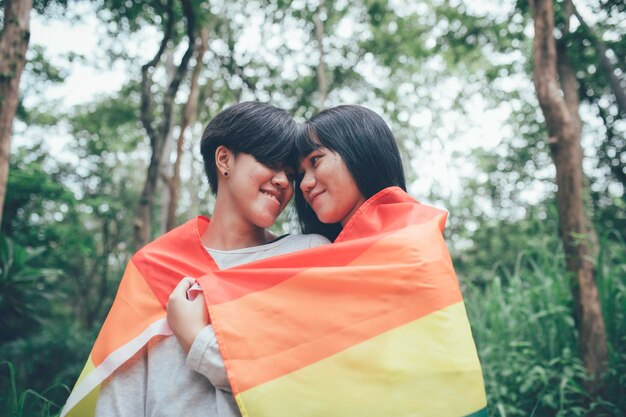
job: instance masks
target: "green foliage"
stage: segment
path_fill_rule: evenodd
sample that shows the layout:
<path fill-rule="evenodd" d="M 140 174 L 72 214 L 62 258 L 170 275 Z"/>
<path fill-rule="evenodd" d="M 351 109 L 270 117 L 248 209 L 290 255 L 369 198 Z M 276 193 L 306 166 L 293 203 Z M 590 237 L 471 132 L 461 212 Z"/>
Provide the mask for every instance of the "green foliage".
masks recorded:
<path fill-rule="evenodd" d="M 8 191 L 3 220 L 3 231 L 21 246 L 42 250 L 22 249 L 13 253 L 34 253 L 38 265 L 62 272 L 63 280 L 37 279 L 29 262 L 22 275 L 29 279 L 4 281 L 0 293 L 3 327 L 5 321 L 16 328 L 1 330 L 0 335 L 12 338 L 0 344 L 0 357 L 11 360 L 17 369 L 18 383 L 42 393 L 51 384 L 73 385 L 107 311 L 127 260 L 133 208 L 138 198 L 139 181 L 133 181 L 137 176 L 136 162 L 129 158 L 141 137 L 135 117 L 136 102 L 127 96 L 77 110 L 72 121 L 76 141 L 72 146 L 79 158 L 79 166 L 56 161 L 43 145 L 16 148 L 12 156 Z M 45 396 L 58 404 L 64 404 L 68 391 L 56 389 Z M 40 410 L 29 395 L 31 406 Z"/>
<path fill-rule="evenodd" d="M 482 363 L 491 416 L 585 416 L 593 409 L 600 416 L 619 416 L 626 406 L 622 393 L 626 390 L 626 381 L 623 377 L 626 360 L 624 353 L 626 310 L 626 277 L 623 260 L 626 255 L 626 244 L 617 245 L 611 240 L 604 240 L 603 253 L 611 252 L 613 256 L 600 256 L 598 261 L 600 294 L 609 332 L 609 342 L 612 352 L 609 373 L 605 376 L 606 392 L 601 396 L 592 396 L 585 390 L 585 382 L 589 379 L 578 352 L 576 327 L 574 322 L 570 278 L 566 272 L 561 249 L 548 246 L 531 248 L 519 254 L 514 264 L 499 263 L 492 272 L 486 271 L 481 275 L 465 280 L 465 299 Z"/>
<path fill-rule="evenodd" d="M 55 385 L 49 388 L 41 394 L 31 389 L 27 389 L 22 391 L 18 389 L 16 381 L 15 369 L 10 362 L 4 361 L 0 363 L 0 369 L 5 364 L 8 370 L 8 380 L 10 389 L 0 396 L 0 404 L 8 417 L 38 416 L 45 417 L 53 416 L 52 410 L 59 410 L 60 407 L 45 397 L 48 391 L 55 390 Z"/>
<path fill-rule="evenodd" d="M 62 12 L 66 11 L 69 1 L 67 0 L 33 0 L 33 10 L 40 14 L 48 16 L 48 15 L 52 15 L 58 18 L 63 17 Z"/>
<path fill-rule="evenodd" d="M 165 1 L 116 0 L 99 0 L 98 5 L 101 19 L 109 23 L 113 23 L 117 25 L 113 32 L 130 31 L 137 31 L 146 25 L 161 25 L 165 11 Z"/>
<path fill-rule="evenodd" d="M 39 45 L 31 45 L 27 52 L 27 61 L 20 82 L 20 95 L 16 115 L 17 118 L 30 125 L 40 125 L 48 127 L 57 124 L 62 115 L 58 111 L 58 103 L 52 100 L 40 100 L 39 97 L 43 96 L 49 86 L 61 84 L 65 80 L 69 73 L 66 67 L 54 65 L 47 56 L 43 47 Z M 24 104 L 24 95 L 25 90 L 31 99 L 31 103 L 27 108 Z"/>
<path fill-rule="evenodd" d="M 96 101 L 76 108 L 69 119 L 76 142 L 72 147 L 77 153 L 80 158 L 94 158 L 98 163 L 92 170 L 97 170 L 103 164 L 107 164 L 109 168 L 115 166 L 115 160 L 107 160 L 107 156 L 113 157 L 117 152 L 118 156 L 133 152 L 138 146 L 144 137 L 139 121 L 139 84 L 131 82 L 116 94 L 110 97 L 103 97 Z"/>
<path fill-rule="evenodd" d="M 45 268 L 37 267 L 35 260 L 43 251 L 43 249 L 28 251 L 0 233 L 0 343 L 4 343 L 34 331 L 38 328 L 46 314 L 51 296 L 50 288 L 59 272 Z"/>
<path fill-rule="evenodd" d="M 626 242 L 623 235 L 614 230 L 609 230 L 602 236 L 598 261 L 596 265 L 596 277 L 607 333 L 612 345 L 611 358 L 616 365 L 611 370 L 615 377 L 621 379 L 620 385 L 623 386 L 626 382 L 626 367 L 626 323 L 626 282 L 624 278 L 626 274 L 626 264 L 624 260 L 626 256 Z"/>
<path fill-rule="evenodd" d="M 559 243 L 556 207 L 552 204 L 547 207 L 537 206 L 523 206 L 499 208 L 503 212 L 501 220 L 486 215 L 474 206 L 464 207 L 455 207 L 449 223 L 448 231 L 452 240 L 457 242 L 458 249 L 453 245 L 453 253 L 455 257 L 455 265 L 463 277 L 472 277 L 472 282 L 476 285 L 487 285 L 487 277 L 482 275 L 487 271 L 491 271 L 500 267 L 509 268 L 518 262 L 518 254 L 545 250 L 549 248 L 551 252 L 557 252 Z M 506 285 L 509 275 L 503 275 L 502 279 Z M 523 217 L 517 218 L 519 212 L 523 212 Z"/>
<path fill-rule="evenodd" d="M 28 56 L 28 61 L 25 68 L 32 74 L 32 76 L 43 81 L 58 83 L 64 81 L 66 75 L 63 70 L 53 65 L 45 56 L 44 48 L 40 45 L 34 45 L 29 49 Z"/>
<path fill-rule="evenodd" d="M 100 326 L 87 330 L 68 320 L 53 316 L 46 324 L 45 330 L 17 340 L 0 345 L 0 357 L 11 362 L 15 368 L 15 380 L 18 386 L 24 386 L 44 394 L 48 399 L 59 405 L 64 404 L 70 389 L 76 381 L 88 356 Z M 9 391 L 10 386 L 8 381 L 0 377 L 0 393 Z"/>
<path fill-rule="evenodd" d="M 42 246 L 37 243 L 46 243 L 41 230 L 33 226 L 54 221 L 55 215 L 58 220 L 62 220 L 64 212 L 74 205 L 74 194 L 62 183 L 61 179 L 67 173 L 68 167 L 62 163 L 57 164 L 51 161 L 47 151 L 42 144 L 28 148 L 24 147 L 14 151 L 11 158 L 7 192 L 4 208 L 2 231 L 9 236 L 17 235 L 17 240 L 32 246 Z"/>

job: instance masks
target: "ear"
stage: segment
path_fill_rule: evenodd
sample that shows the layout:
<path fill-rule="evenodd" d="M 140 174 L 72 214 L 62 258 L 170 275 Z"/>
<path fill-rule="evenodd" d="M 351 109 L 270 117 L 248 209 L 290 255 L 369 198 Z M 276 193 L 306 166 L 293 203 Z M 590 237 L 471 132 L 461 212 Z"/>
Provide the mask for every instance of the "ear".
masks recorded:
<path fill-rule="evenodd" d="M 234 161 L 234 156 L 232 152 L 226 146 L 221 145 L 216 148 L 215 154 L 215 158 L 216 168 L 218 172 L 218 176 L 223 175 L 225 172 L 229 173 L 232 167 L 233 159 Z"/>

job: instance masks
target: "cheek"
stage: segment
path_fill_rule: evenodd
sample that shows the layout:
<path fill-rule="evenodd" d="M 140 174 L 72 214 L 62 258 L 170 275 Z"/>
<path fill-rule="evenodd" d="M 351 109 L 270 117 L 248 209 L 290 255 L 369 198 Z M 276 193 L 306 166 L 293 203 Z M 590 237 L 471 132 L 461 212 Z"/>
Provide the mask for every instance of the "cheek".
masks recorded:
<path fill-rule="evenodd" d="M 349 210 L 356 202 L 360 200 L 361 194 L 356 184 L 348 171 L 344 169 L 345 170 L 339 170 L 335 173 L 337 180 L 335 183 L 335 199 L 338 210 Z"/>
<path fill-rule="evenodd" d="M 249 177 L 251 181 L 261 181 L 265 178 L 269 176 L 269 171 L 262 166 L 255 166 L 254 168 L 249 171 Z"/>
<path fill-rule="evenodd" d="M 341 193 L 342 197 L 346 197 L 351 196 L 356 188 L 356 186 L 350 173 L 345 165 L 342 161 L 338 161 L 332 168 L 329 173 L 329 178 L 331 178 L 335 184 L 335 186 Z"/>
<path fill-rule="evenodd" d="M 340 190 L 342 179 L 342 173 L 338 164 L 334 162 L 329 162 L 321 165 L 315 170 L 314 175 L 316 182 L 321 183 L 327 188 L 332 188 Z"/>

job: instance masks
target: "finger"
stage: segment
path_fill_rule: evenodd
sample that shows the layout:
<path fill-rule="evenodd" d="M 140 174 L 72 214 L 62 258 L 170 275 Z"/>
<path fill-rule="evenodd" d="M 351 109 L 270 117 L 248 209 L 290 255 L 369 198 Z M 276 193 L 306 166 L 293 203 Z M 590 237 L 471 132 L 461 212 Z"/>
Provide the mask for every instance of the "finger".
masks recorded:
<path fill-rule="evenodd" d="M 202 293 L 201 293 L 191 302 L 196 303 L 197 303 L 197 307 L 201 309 L 203 313 L 203 318 L 205 322 L 205 323 L 210 324 L 211 322 L 209 312 L 204 298 Z"/>
<path fill-rule="evenodd" d="M 184 277 L 176 286 L 173 291 L 172 290 L 171 296 L 178 297 L 182 297 L 186 299 L 186 293 L 189 288 L 195 283 L 195 279 L 193 278 L 188 277 Z"/>
<path fill-rule="evenodd" d="M 196 280 L 195 278 L 188 277 L 184 277 L 177 285 L 175 289 L 177 291 L 182 292 L 186 292 L 189 288 L 195 284 Z"/>
<path fill-rule="evenodd" d="M 200 304 L 205 305 L 205 302 L 203 294 L 200 290 L 192 302 Z"/>

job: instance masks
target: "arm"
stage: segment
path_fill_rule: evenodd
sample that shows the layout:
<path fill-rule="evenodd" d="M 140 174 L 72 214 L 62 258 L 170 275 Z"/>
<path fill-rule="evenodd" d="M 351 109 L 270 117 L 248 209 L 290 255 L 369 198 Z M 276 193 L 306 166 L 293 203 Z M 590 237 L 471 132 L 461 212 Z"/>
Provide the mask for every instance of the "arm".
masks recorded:
<path fill-rule="evenodd" d="M 224 362 L 220 352 L 216 337 L 212 326 L 208 325 L 199 333 L 192 345 L 186 360 L 187 367 L 192 370 L 202 375 L 208 379 L 214 387 L 223 391 L 232 392 L 226 371 Z"/>
<path fill-rule="evenodd" d="M 210 322 L 203 295 L 200 292 L 194 300 L 187 299 L 187 292 L 196 281 L 191 278 L 184 278 L 177 286 L 170 296 L 167 306 L 167 317 L 168 323 L 187 355 L 186 363 L 188 368 L 206 377 L 214 387 L 221 390 L 231 392 L 230 386 L 224 364 L 213 329 Z"/>

